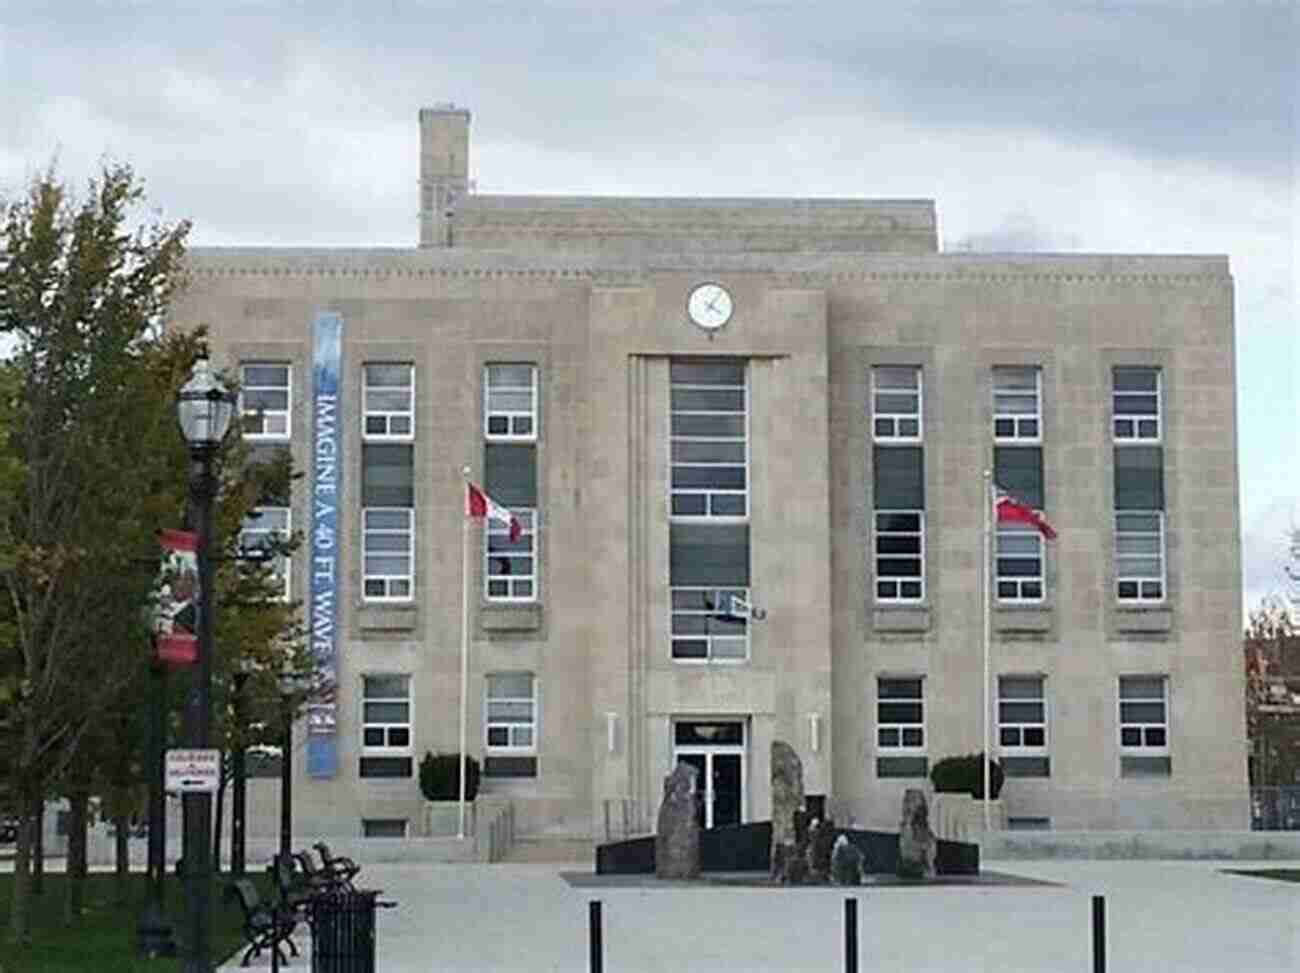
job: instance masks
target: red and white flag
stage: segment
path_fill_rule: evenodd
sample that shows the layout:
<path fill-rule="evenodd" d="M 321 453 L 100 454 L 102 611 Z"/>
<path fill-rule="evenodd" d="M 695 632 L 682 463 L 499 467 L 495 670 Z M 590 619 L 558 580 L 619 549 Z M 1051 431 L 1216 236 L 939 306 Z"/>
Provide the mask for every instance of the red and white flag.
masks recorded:
<path fill-rule="evenodd" d="M 1056 538 L 1057 532 L 1041 513 L 1001 488 L 994 485 L 994 501 L 997 523 L 1020 523 L 1029 525 L 1035 528 L 1046 538 L 1050 540 Z"/>
<path fill-rule="evenodd" d="M 492 499 L 481 489 L 471 482 L 467 482 L 467 516 L 479 520 L 486 518 L 497 522 L 508 527 L 511 542 L 518 541 L 522 533 L 522 525 L 519 519 L 505 507 Z"/>

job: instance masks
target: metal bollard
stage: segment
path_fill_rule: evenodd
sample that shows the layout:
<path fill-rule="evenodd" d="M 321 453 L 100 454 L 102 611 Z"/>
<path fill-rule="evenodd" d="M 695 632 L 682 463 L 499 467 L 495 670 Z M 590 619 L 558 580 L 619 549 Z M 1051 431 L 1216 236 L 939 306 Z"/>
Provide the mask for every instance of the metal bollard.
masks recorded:
<path fill-rule="evenodd" d="M 1096 895 L 1092 897 L 1092 929 L 1093 969 L 1094 973 L 1105 973 L 1106 967 L 1105 942 L 1105 901 L 1104 896 Z"/>
<path fill-rule="evenodd" d="M 859 968 L 858 955 L 858 916 L 857 907 L 858 903 L 856 898 L 847 898 L 844 903 L 844 915 L 845 967 L 846 973 L 858 973 Z"/>
<path fill-rule="evenodd" d="M 602 973 L 603 969 L 602 917 L 602 904 L 600 900 L 592 900 L 589 904 L 589 963 L 590 973 Z"/>

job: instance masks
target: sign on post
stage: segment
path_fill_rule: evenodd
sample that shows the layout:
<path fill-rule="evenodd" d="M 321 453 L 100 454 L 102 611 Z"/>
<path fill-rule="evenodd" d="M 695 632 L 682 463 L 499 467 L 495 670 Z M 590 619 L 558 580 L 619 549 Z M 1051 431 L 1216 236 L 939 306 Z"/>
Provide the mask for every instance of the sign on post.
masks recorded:
<path fill-rule="evenodd" d="M 164 789 L 169 792 L 180 793 L 217 793 L 219 783 L 220 751 L 216 749 L 170 749 L 166 752 Z"/>

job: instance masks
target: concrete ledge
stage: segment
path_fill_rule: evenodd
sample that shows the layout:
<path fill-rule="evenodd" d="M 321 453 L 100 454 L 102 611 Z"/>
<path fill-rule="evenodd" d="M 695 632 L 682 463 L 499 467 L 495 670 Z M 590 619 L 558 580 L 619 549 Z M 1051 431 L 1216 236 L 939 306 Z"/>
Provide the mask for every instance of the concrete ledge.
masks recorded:
<path fill-rule="evenodd" d="M 931 622 L 930 608 L 921 606 L 915 607 L 874 607 L 872 618 L 872 626 L 874 630 L 882 632 L 925 632 L 929 630 Z"/>
<path fill-rule="evenodd" d="M 1017 632 L 1043 634 L 1051 631 L 1053 610 L 1047 606 L 996 606 L 992 613 L 992 626 L 995 632 Z"/>
<path fill-rule="evenodd" d="M 1126 860 L 1300 860 L 1300 831 L 1025 831 L 977 835 L 983 860 L 1041 860 L 1064 859 Z"/>
<path fill-rule="evenodd" d="M 528 604 L 524 605 L 483 605 L 480 609 L 481 626 L 484 632 L 534 631 L 541 630 L 543 619 L 543 607 L 539 604 Z"/>
<path fill-rule="evenodd" d="M 1173 611 L 1168 608 L 1116 608 L 1114 615 L 1116 632 L 1133 633 L 1169 633 L 1172 629 Z"/>
<path fill-rule="evenodd" d="M 362 605 L 357 612 L 358 625 L 362 633 L 390 631 L 415 631 L 418 621 L 418 610 L 416 604 L 408 605 Z"/>

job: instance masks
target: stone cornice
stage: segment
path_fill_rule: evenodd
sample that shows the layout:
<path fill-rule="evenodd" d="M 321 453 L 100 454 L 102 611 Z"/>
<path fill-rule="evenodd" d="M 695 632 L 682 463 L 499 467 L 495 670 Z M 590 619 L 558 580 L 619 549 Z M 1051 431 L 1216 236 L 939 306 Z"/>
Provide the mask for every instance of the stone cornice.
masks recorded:
<path fill-rule="evenodd" d="M 769 254 L 654 254 L 640 260 L 599 259 L 599 263 L 546 258 L 545 254 L 511 254 L 490 251 L 394 250 L 302 250 L 263 248 L 195 248 L 190 251 L 189 266 L 194 281 L 236 278 L 345 279 L 377 281 L 527 279 L 626 285 L 644 283 L 659 274 L 765 274 L 780 286 L 817 287 L 854 281 L 920 285 L 997 284 L 1176 286 L 1231 286 L 1227 257 L 1218 256 L 937 254 L 924 256 L 835 254 L 796 254 L 785 257 Z"/>

